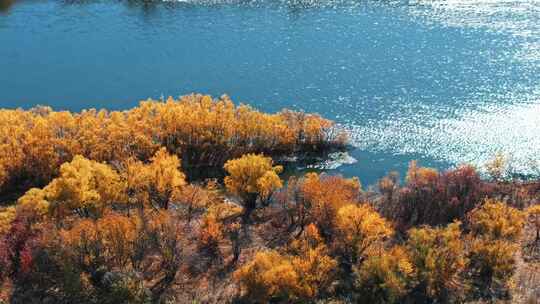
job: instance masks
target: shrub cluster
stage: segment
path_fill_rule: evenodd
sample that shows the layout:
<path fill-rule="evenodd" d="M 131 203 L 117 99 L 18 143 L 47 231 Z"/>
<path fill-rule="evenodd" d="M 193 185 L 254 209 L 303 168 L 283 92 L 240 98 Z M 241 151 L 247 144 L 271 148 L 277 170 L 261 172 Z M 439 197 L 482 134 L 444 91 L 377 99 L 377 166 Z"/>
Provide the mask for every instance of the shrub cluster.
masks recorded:
<path fill-rule="evenodd" d="M 227 160 L 249 153 L 262 153 L 274 157 L 287 156 L 302 153 L 314 153 L 344 144 L 345 140 L 344 134 L 332 127 L 332 122 L 317 115 L 285 110 L 275 114 L 262 113 L 246 105 L 235 106 L 227 96 L 215 99 L 205 95 L 189 95 L 176 100 L 170 98 L 165 102 L 149 100 L 128 111 L 85 110 L 80 113 L 58 112 L 46 107 L 40 107 L 29 110 L 0 110 L 0 194 L 46 185 L 57 174 L 61 164 L 72 160 L 75 155 L 81 155 L 89 159 L 114 165 L 131 157 L 146 163 L 158 149 L 165 147 L 168 152 L 181 156 L 183 168 L 189 177 L 203 177 L 216 170 L 220 171 Z"/>
<path fill-rule="evenodd" d="M 331 123 L 317 116 L 284 111 L 273 115 L 262 114 L 244 106 L 235 107 L 227 99 L 215 100 L 199 95 L 165 103 L 147 102 L 128 112 L 84 112 L 76 114 L 46 110 L 1 112 L 13 122 L 2 127 L 2 146 L 3 190 L 8 191 L 19 181 L 29 188 L 11 205 L 0 210 L 0 296 L 13 303 L 232 303 L 314 303 L 324 301 L 340 303 L 452 303 L 483 300 L 512 300 L 513 277 L 516 272 L 523 235 L 531 231 L 531 238 L 537 246 L 540 228 L 537 186 L 512 182 L 482 180 L 473 167 L 465 166 L 443 172 L 411 164 L 404 186 L 393 173 L 379 181 L 378 191 L 363 190 L 358 179 L 313 173 L 292 177 L 285 184 L 280 176 L 283 167 L 275 165 L 271 156 L 318 151 L 341 140 L 330 132 Z M 208 178 L 189 184 L 187 172 L 206 164 L 221 166 L 226 175 L 222 185 L 204 171 L 198 173 Z"/>

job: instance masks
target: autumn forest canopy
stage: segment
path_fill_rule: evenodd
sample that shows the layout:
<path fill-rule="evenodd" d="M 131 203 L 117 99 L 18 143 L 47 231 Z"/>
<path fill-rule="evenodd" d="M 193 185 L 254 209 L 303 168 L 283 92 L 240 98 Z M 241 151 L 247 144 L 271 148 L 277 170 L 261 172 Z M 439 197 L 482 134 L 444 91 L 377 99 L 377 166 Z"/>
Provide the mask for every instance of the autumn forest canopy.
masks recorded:
<path fill-rule="evenodd" d="M 315 171 L 284 178 L 284 159 L 318 157 L 347 147 L 347 135 L 336 124 L 318 115 L 287 110 L 267 115 L 247 105 L 235 105 L 226 95 L 216 99 L 203 95 L 191 95 L 164 101 L 147 100 L 127 111 L 88 110 L 76 113 L 41 107 L 0 111 L 0 303 L 448 303 L 481 302 L 535 303 L 540 297 L 534 290 L 540 283 L 540 182 L 506 179 L 504 157 L 498 157 L 479 173 L 479 169 L 465 164 L 442 172 L 411 162 L 405 177 L 391 172 L 375 185 L 361 185 L 360 180 Z"/>

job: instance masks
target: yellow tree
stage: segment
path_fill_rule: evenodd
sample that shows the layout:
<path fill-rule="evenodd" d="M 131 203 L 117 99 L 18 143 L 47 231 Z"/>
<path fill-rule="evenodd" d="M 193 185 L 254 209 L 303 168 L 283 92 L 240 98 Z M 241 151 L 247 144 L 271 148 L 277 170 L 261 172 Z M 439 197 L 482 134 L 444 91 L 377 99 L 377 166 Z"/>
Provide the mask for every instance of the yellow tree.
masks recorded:
<path fill-rule="evenodd" d="M 124 268 L 130 261 L 131 256 L 135 253 L 134 247 L 138 234 L 138 228 L 140 225 L 135 217 L 127 217 L 113 213 L 109 213 L 96 221 L 89 219 L 85 219 L 79 220 L 70 230 L 61 230 L 60 234 L 63 244 L 69 248 L 74 253 L 78 254 L 83 258 L 82 262 L 89 268 L 94 267 L 100 263 L 103 263 L 109 267 L 117 267 Z"/>
<path fill-rule="evenodd" d="M 507 157 L 503 154 L 501 153 L 497 153 L 493 159 L 488 162 L 485 166 L 486 170 L 491 178 L 495 181 L 501 181 L 506 177 L 508 176 L 508 161 Z"/>
<path fill-rule="evenodd" d="M 142 162 L 133 158 L 130 158 L 123 162 L 123 167 L 121 171 L 122 177 L 126 184 L 126 193 L 127 197 L 125 202 L 128 213 L 131 208 L 136 207 L 143 209 L 144 206 L 150 205 L 150 195 L 149 191 L 150 185 L 150 179 L 146 165 Z"/>
<path fill-rule="evenodd" d="M 170 200 L 181 191 L 181 187 L 186 184 L 185 175 L 180 170 L 180 159 L 175 155 L 170 155 L 165 148 L 160 148 L 152 158 L 148 168 L 151 181 L 151 186 L 150 190 L 152 194 L 152 200 L 157 203 L 157 205 L 167 210 Z"/>
<path fill-rule="evenodd" d="M 297 292 L 299 288 L 298 283 L 299 278 L 290 260 L 285 257 L 275 250 L 257 252 L 252 261 L 245 264 L 234 273 L 234 277 L 238 284 L 244 297 L 248 300 L 254 303 L 267 303 L 273 299 L 295 301 Z"/>
<path fill-rule="evenodd" d="M 219 247 L 225 236 L 224 235 L 225 232 L 220 222 L 213 216 L 207 216 L 209 215 L 203 217 L 201 225 L 199 238 L 197 246 L 199 251 L 203 252 L 212 261 L 221 259 L 221 252 Z"/>
<path fill-rule="evenodd" d="M 343 137 L 332 128 L 332 122 L 315 115 L 286 111 L 275 114 L 265 114 L 245 105 L 235 106 L 227 95 L 215 100 L 207 96 L 193 94 L 176 100 L 170 98 L 165 102 L 149 100 L 128 111 L 85 110 L 80 113 L 57 112 L 45 107 L 38 107 L 28 111 L 20 110 L 0 110 L 0 193 L 12 187 L 28 188 L 48 183 L 58 172 L 60 165 L 78 155 L 100 162 L 115 163 L 122 162 L 131 157 L 146 162 L 159 147 L 165 147 L 172 153 L 182 153 L 185 167 L 193 174 L 199 174 L 192 168 L 207 167 L 217 169 L 234 156 L 261 151 L 278 155 L 286 155 L 300 151 L 319 151 L 331 146 L 343 144 Z"/>
<path fill-rule="evenodd" d="M 520 237 L 522 233 L 525 220 L 525 213 L 502 202 L 487 200 L 483 205 L 473 210 L 470 215 L 470 224 L 473 235 L 477 237 L 484 237 L 490 239 L 502 239 L 510 241 L 517 241 Z"/>
<path fill-rule="evenodd" d="M 182 192 L 182 187 L 186 185 L 185 176 L 180 169 L 180 160 L 176 155 L 172 155 L 167 152 L 165 148 L 160 148 L 151 159 L 151 163 L 147 164 L 132 159 L 127 161 L 124 172 L 124 178 L 127 183 L 127 192 L 131 203 L 142 206 L 144 205 L 167 209 L 172 201 L 179 197 Z"/>
<path fill-rule="evenodd" d="M 101 238 L 101 253 L 111 268 L 114 267 L 125 267 L 130 261 L 131 256 L 135 253 L 136 241 L 141 224 L 140 219 L 136 217 L 126 217 L 112 212 L 97 221 L 97 228 Z"/>
<path fill-rule="evenodd" d="M 315 115 L 289 111 L 273 114 L 265 114 L 245 105 L 235 106 L 227 95 L 215 100 L 207 96 L 193 94 L 176 100 L 170 98 L 165 102 L 149 100 L 128 111 L 85 110 L 80 113 L 57 112 L 45 107 L 38 107 L 28 111 L 20 110 L 0 110 L 0 178 L 0 191 L 5 191 L 12 187 L 29 188 L 33 186 L 45 184 L 57 175 L 60 165 L 78 155 L 97 161 L 111 163 L 121 162 L 131 157 L 146 162 L 159 147 L 165 147 L 172 153 L 182 153 L 185 167 L 193 174 L 197 174 L 193 168 L 206 167 L 217 169 L 234 156 L 261 151 L 278 155 L 286 155 L 300 151 L 319 151 L 335 145 L 343 144 L 344 137 L 332 127 L 332 122 Z"/>
<path fill-rule="evenodd" d="M 509 287 L 509 281 L 514 272 L 516 263 L 514 255 L 519 248 L 518 242 L 522 234 L 523 228 L 526 218 L 526 213 L 509 206 L 502 202 L 488 200 L 481 206 L 472 211 L 470 215 L 471 236 L 473 237 L 472 245 L 469 255 L 471 273 L 478 295 L 485 298 L 496 298 L 504 296 L 507 292 Z"/>
<path fill-rule="evenodd" d="M 336 278 L 336 269 L 338 264 L 336 260 L 327 254 L 327 250 L 325 246 L 315 246 L 317 247 L 308 248 L 298 256 L 292 256 L 291 259 L 292 266 L 299 278 L 298 283 L 299 288 L 297 297 L 301 299 L 304 302 L 317 298 L 321 295 L 327 294 L 331 290 L 332 284 Z"/>
<path fill-rule="evenodd" d="M 235 272 L 234 277 L 239 284 L 244 297 L 251 302 L 260 303 L 266 303 L 276 300 L 288 303 L 307 303 L 315 300 L 329 291 L 336 276 L 337 261 L 328 255 L 326 247 L 319 236 L 315 226 L 309 225 L 302 239 L 295 241 L 291 246 L 289 254 L 283 254 L 275 250 L 264 251 L 256 254 L 253 260 L 247 263 Z"/>
<path fill-rule="evenodd" d="M 372 303 L 399 303 L 407 293 L 413 279 L 414 270 L 407 253 L 405 249 L 400 246 L 396 246 L 387 251 L 383 251 L 383 253 L 369 256 L 365 262 L 354 268 L 355 276 L 355 287 L 358 292 L 359 302 Z"/>
<path fill-rule="evenodd" d="M 300 286 L 298 297 L 305 301 L 316 298 L 331 291 L 332 284 L 337 276 L 337 261 L 329 255 L 329 251 L 326 245 L 323 241 L 318 230 L 314 224 L 310 224 L 299 239 L 294 240 L 289 248 L 291 261 L 292 265 L 299 277 L 298 285 Z"/>
<path fill-rule="evenodd" d="M 378 254 L 377 250 L 381 251 L 383 241 L 392 235 L 393 231 L 389 223 L 383 218 L 367 204 L 349 204 L 339 209 L 336 220 L 336 228 L 337 232 L 336 243 L 337 247 L 345 261 L 350 267 L 359 262 L 361 262 L 368 256 L 372 254 Z"/>
<path fill-rule="evenodd" d="M 70 212 L 75 211 L 81 216 L 98 215 L 102 214 L 104 209 L 114 203 L 125 200 L 125 184 L 120 177 L 119 174 L 110 167 L 104 164 L 89 160 L 81 156 L 75 156 L 71 162 L 63 164 L 60 169 L 60 176 L 56 178 L 43 189 L 45 193 L 45 198 L 50 204 L 50 209 L 55 217 L 62 218 Z M 39 198 L 39 194 L 35 195 Z"/>
<path fill-rule="evenodd" d="M 461 239 L 460 222 L 455 222 L 444 228 L 415 228 L 408 230 L 409 237 L 407 241 L 406 246 L 410 259 L 415 271 L 414 274 L 418 283 L 417 287 L 427 299 L 443 302 L 447 302 L 459 296 L 461 290 L 460 281 L 460 276 L 464 269 L 467 263 L 464 251 L 464 244 Z"/>
<path fill-rule="evenodd" d="M 406 180 L 407 184 L 418 188 L 433 185 L 436 183 L 439 176 L 439 172 L 435 169 L 426 167 L 419 167 L 416 161 L 410 161 L 409 168 L 406 175 Z"/>
<path fill-rule="evenodd" d="M 224 168 L 228 174 L 225 178 L 225 184 L 228 191 L 239 196 L 242 200 L 245 210 L 246 220 L 250 214 L 256 207 L 257 199 L 265 200 L 269 198 L 273 192 L 282 186 L 282 182 L 278 175 L 282 170 L 282 166 L 273 166 L 272 158 L 261 155 L 251 154 L 246 154 L 240 158 L 227 161 Z"/>
<path fill-rule="evenodd" d="M 509 283 L 514 273 L 516 266 L 515 254 L 519 249 L 519 244 L 501 239 L 495 240 L 491 240 L 483 238 L 474 238 L 468 255 L 469 261 L 469 272 L 472 279 L 475 295 L 487 299 L 500 298 L 506 296 L 510 286 Z"/>

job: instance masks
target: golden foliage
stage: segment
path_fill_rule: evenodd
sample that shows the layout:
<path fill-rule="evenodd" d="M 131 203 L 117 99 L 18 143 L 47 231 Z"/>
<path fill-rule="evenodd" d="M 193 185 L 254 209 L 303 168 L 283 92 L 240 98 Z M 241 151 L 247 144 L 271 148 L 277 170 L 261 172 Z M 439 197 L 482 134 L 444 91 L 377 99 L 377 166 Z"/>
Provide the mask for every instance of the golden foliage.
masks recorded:
<path fill-rule="evenodd" d="M 62 218 L 71 211 L 76 211 L 83 215 L 89 213 L 101 214 L 105 208 L 116 202 L 123 201 L 125 192 L 125 184 L 118 173 L 108 166 L 104 164 L 89 160 L 81 156 L 76 156 L 71 162 L 63 164 L 60 169 L 60 176 L 56 178 L 48 185 L 43 189 L 46 199 L 51 203 L 50 207 L 53 214 L 57 217 Z"/>
<path fill-rule="evenodd" d="M 71 162 L 63 164 L 60 169 L 60 176 L 52 180 L 47 186 L 42 189 L 32 188 L 18 200 L 18 206 L 23 209 L 32 211 L 36 215 L 42 216 L 50 214 L 57 219 L 62 219 L 74 212 L 83 217 L 102 215 L 105 209 L 115 205 L 135 204 L 141 206 L 147 205 L 159 208 L 167 208 L 170 202 L 181 194 L 182 187 L 186 184 L 184 175 L 179 169 L 180 161 L 176 155 L 170 155 L 161 148 L 151 159 L 151 163 L 147 164 L 130 159 L 126 161 L 121 175 L 106 164 L 89 160 L 79 155 L 75 156 Z"/>
<path fill-rule="evenodd" d="M 302 303 L 313 300 L 330 290 L 332 284 L 336 277 L 337 260 L 327 255 L 327 249 L 324 243 L 319 243 L 320 239 L 316 230 L 315 226 L 308 226 L 306 238 L 292 242 L 291 247 L 291 255 L 285 255 L 273 250 L 257 253 L 253 260 L 244 265 L 235 272 L 234 277 L 239 284 L 246 298 L 252 301 L 264 303 L 275 299 L 295 303 Z"/>
<path fill-rule="evenodd" d="M 124 173 L 124 178 L 127 182 L 127 192 L 130 197 L 130 202 L 139 205 L 152 206 L 156 208 L 163 208 L 167 209 L 171 201 L 177 199 L 181 194 L 183 185 L 186 185 L 185 176 L 180 169 L 180 159 L 175 155 L 170 155 L 163 147 L 154 154 L 149 164 L 143 164 L 142 162 L 131 159 L 126 162 Z"/>
<path fill-rule="evenodd" d="M 289 250 L 298 255 L 310 248 L 314 248 L 325 244 L 321 236 L 317 227 L 313 224 L 308 224 L 304 231 L 301 238 L 295 239 L 290 243 Z"/>
<path fill-rule="evenodd" d="M 525 213 L 519 210 L 509 206 L 505 203 L 491 200 L 487 200 L 484 204 L 471 212 L 470 217 L 471 230 L 475 236 L 481 236 L 492 239 L 503 239 L 511 241 L 515 241 L 519 239 L 522 233 L 525 220 Z"/>
<path fill-rule="evenodd" d="M 58 172 L 60 165 L 78 155 L 100 162 L 122 162 L 131 157 L 146 162 L 161 146 L 176 154 L 182 153 L 185 167 L 190 172 L 200 166 L 221 168 L 225 161 L 247 153 L 266 153 L 276 155 L 290 154 L 303 150 L 317 150 L 333 144 L 339 144 L 343 137 L 331 132 L 332 122 L 315 115 L 285 111 L 275 114 L 264 114 L 245 105 L 235 106 L 226 95 L 217 100 L 201 95 L 189 95 L 176 100 L 169 98 L 167 102 L 147 101 L 141 102 L 139 106 L 127 111 L 86 110 L 79 113 L 59 112 L 43 107 L 28 111 L 20 110 L 0 110 L 0 192 L 16 187 L 40 186 L 49 182 Z"/>
<path fill-rule="evenodd" d="M 135 242 L 137 238 L 140 225 L 138 217 L 127 217 L 114 213 L 110 213 L 97 221 L 97 229 L 102 239 L 101 250 L 102 250 L 101 254 L 107 258 L 113 260 L 113 265 L 123 265 L 127 264 L 130 257 L 135 251 Z"/>
<path fill-rule="evenodd" d="M 72 229 L 60 231 L 61 244 L 69 248 L 69 253 L 76 253 L 79 255 L 80 263 L 86 265 L 90 265 L 96 262 L 101 253 L 101 249 L 99 248 L 99 234 L 96 222 L 90 219 L 81 219 L 74 225 Z"/>
<path fill-rule="evenodd" d="M 317 298 L 321 294 L 328 292 L 336 276 L 337 261 L 331 257 L 327 255 L 327 251 L 325 246 L 318 246 L 314 248 L 309 248 L 299 256 L 293 256 L 291 260 L 292 267 L 298 275 L 299 279 L 297 285 L 299 286 L 296 297 L 304 300 Z"/>
<path fill-rule="evenodd" d="M 298 283 L 300 287 L 298 298 L 305 299 L 311 299 L 316 298 L 321 294 L 328 292 L 331 288 L 331 285 L 336 278 L 336 274 L 337 261 L 328 255 L 328 249 L 321 237 L 318 230 L 315 225 L 311 224 L 306 227 L 302 237 L 293 241 L 290 246 L 291 258 L 291 262 L 300 279 Z"/>
<path fill-rule="evenodd" d="M 320 175 L 316 173 L 307 173 L 304 177 L 301 187 L 301 191 L 304 198 L 309 201 L 319 203 L 326 200 L 330 200 L 332 205 L 339 206 L 341 201 L 344 204 L 356 202 L 361 188 L 360 181 L 356 178 L 346 179 L 339 176 L 332 176 Z"/>
<path fill-rule="evenodd" d="M 496 294 L 504 292 L 508 287 L 516 267 L 515 253 L 519 250 L 519 245 L 515 243 L 504 240 L 496 240 L 474 239 L 469 253 L 470 265 L 474 281 L 479 292 L 485 296 L 490 297 L 492 292 Z"/>
<path fill-rule="evenodd" d="M 166 193 L 171 193 L 173 196 L 182 186 L 186 184 L 185 179 L 185 175 L 179 170 L 180 166 L 180 159 L 175 155 L 169 155 L 165 148 L 161 148 L 151 159 L 151 163 L 148 167 L 148 173 L 153 184 L 152 186 L 160 195 L 164 195 Z"/>
<path fill-rule="evenodd" d="M 334 226 L 337 213 L 340 208 L 349 204 L 357 202 L 361 187 L 359 180 L 356 178 L 346 179 L 339 176 L 330 176 L 320 175 L 316 173 L 307 173 L 299 184 L 299 191 L 301 199 L 300 205 L 307 205 L 312 221 L 314 221 L 323 235 L 327 237 L 331 234 Z"/>
<path fill-rule="evenodd" d="M 127 264 L 131 256 L 135 251 L 135 241 L 138 236 L 138 228 L 140 225 L 135 217 L 127 217 L 111 213 L 96 221 L 88 219 L 79 220 L 74 227 L 68 230 L 62 230 L 60 233 L 62 242 L 74 252 L 80 253 L 86 265 L 90 265 L 98 262 L 98 259 L 103 259 L 107 265 L 123 266 Z"/>
<path fill-rule="evenodd" d="M 155 242 L 147 244 L 148 248 L 152 244 L 166 242 L 171 237 L 176 238 L 179 231 L 172 225 L 175 221 L 171 215 L 167 212 L 162 210 L 158 211 L 152 210 L 133 216 L 127 216 L 109 211 L 102 217 L 96 220 L 90 219 L 81 219 L 75 222 L 72 228 L 61 229 L 60 234 L 62 243 L 69 247 L 71 247 L 73 251 L 83 255 L 87 255 L 87 259 L 100 259 L 104 259 L 110 265 L 116 267 L 120 267 L 132 262 L 129 259 L 135 256 L 141 248 L 135 248 L 137 246 L 143 245 L 138 242 Z"/>
<path fill-rule="evenodd" d="M 393 234 L 392 228 L 382 217 L 367 204 L 349 204 L 339 209 L 336 220 L 337 236 L 337 245 L 344 254 L 350 263 L 354 264 L 372 254 L 377 254 L 377 250 L 381 250 L 382 242 Z"/>
<path fill-rule="evenodd" d="M 526 218 L 526 212 L 521 211 L 509 206 L 505 203 L 492 200 L 488 200 L 481 206 L 473 210 L 470 215 L 470 220 L 472 244 L 469 254 L 471 273 L 477 293 L 482 297 L 488 298 L 497 297 L 504 297 L 508 290 L 510 282 L 516 266 L 516 261 L 514 255 L 519 249 L 518 241 L 520 240 Z"/>
<path fill-rule="evenodd" d="M 406 247 L 415 271 L 415 276 L 427 296 L 438 301 L 447 301 L 452 297 L 452 293 L 460 291 L 460 281 L 459 276 L 463 271 L 467 263 L 464 251 L 464 244 L 461 239 L 460 222 L 455 222 L 444 228 L 414 228 L 409 230 L 409 239 L 407 240 Z"/>
<path fill-rule="evenodd" d="M 258 197 L 262 199 L 266 199 L 276 190 L 282 186 L 282 182 L 278 175 L 282 170 L 282 166 L 273 166 L 272 158 L 261 155 L 251 154 L 246 154 L 240 158 L 227 161 L 224 167 L 228 174 L 225 178 L 224 182 L 228 191 L 243 198 L 246 209 L 254 208 L 255 200 Z"/>
<path fill-rule="evenodd" d="M 29 211 L 38 216 L 43 216 L 50 214 L 59 219 L 63 218 L 73 212 L 77 212 L 80 216 L 97 215 L 102 213 L 104 209 L 110 206 L 111 204 L 125 200 L 125 184 L 117 172 L 108 166 L 104 164 L 89 160 L 83 157 L 78 155 L 71 162 L 63 164 L 60 169 L 60 176 L 51 181 L 44 189 L 33 188 L 27 191 L 23 196 L 18 199 L 18 206 L 23 210 Z"/>
<path fill-rule="evenodd" d="M 148 206 L 150 203 L 150 186 L 151 182 L 147 167 L 143 162 L 130 158 L 123 163 L 123 169 L 121 172 L 122 178 L 126 184 L 126 191 L 128 208 L 136 206 Z"/>
<path fill-rule="evenodd" d="M 40 217 L 47 215 L 49 211 L 50 204 L 46 197 L 46 190 L 36 188 L 32 188 L 26 192 L 23 196 L 19 198 L 17 202 L 17 206 L 23 210 L 27 211 Z"/>
<path fill-rule="evenodd" d="M 275 298 L 294 301 L 299 288 L 298 283 L 299 278 L 290 261 L 276 251 L 270 250 L 271 251 L 258 252 L 252 260 L 240 268 L 233 274 L 242 291 L 249 300 L 258 303 L 265 303 Z"/>
<path fill-rule="evenodd" d="M 219 246 L 220 242 L 224 239 L 224 229 L 215 217 L 211 216 L 205 216 L 202 221 L 199 240 L 199 249 L 207 251 L 210 255 L 215 256 L 219 255 Z"/>
<path fill-rule="evenodd" d="M 74 269 L 73 275 L 99 289 L 102 272 L 121 273 L 155 302 L 177 282 L 183 247 L 190 255 L 198 248 L 220 257 L 226 240 L 230 239 L 233 265 L 239 260 L 241 247 L 252 233 L 260 243 L 261 235 L 283 232 L 272 228 L 284 227 L 287 233 L 268 242 L 267 247 L 293 237 L 287 246 L 258 252 L 251 261 L 239 266 L 233 277 L 249 302 L 271 302 L 306 303 L 329 296 L 336 286 L 347 292 L 356 290 L 359 302 L 397 302 L 423 295 L 433 302 L 457 300 L 466 268 L 473 281 L 486 289 L 506 288 L 515 268 L 514 253 L 524 225 L 525 213 L 500 202 L 488 201 L 470 213 L 468 224 L 472 241 L 465 246 L 458 221 L 443 228 L 425 227 L 411 229 L 404 244 L 398 238 L 385 242 L 395 234 L 391 224 L 366 203 L 360 204 L 361 185 L 358 179 L 308 173 L 302 178 L 291 178 L 288 187 L 279 193 L 291 225 L 273 225 L 282 218 L 281 210 L 268 209 L 268 217 L 279 213 L 278 219 L 269 225 L 245 226 L 242 235 L 238 219 L 256 207 L 257 200 L 266 205 L 282 185 L 281 166 L 274 166 L 271 156 L 318 151 L 343 139 L 332 131 L 332 123 L 315 115 L 285 111 L 275 114 L 263 114 L 245 105 L 235 106 L 226 96 L 216 100 L 208 96 L 192 95 L 165 102 L 145 101 L 135 108 L 124 112 L 90 110 L 79 113 L 56 112 L 44 107 L 31 110 L 0 110 L 0 193 L 18 187 L 29 190 L 18 199 L 17 206 L 0 209 L 0 267 L 24 262 L 29 271 L 39 258 L 60 258 L 61 262 L 45 268 L 48 275 L 60 269 L 55 275 L 62 276 Z M 385 177 L 378 185 L 389 201 L 406 202 L 402 209 L 415 209 L 405 218 L 412 223 L 446 223 L 465 214 L 477 204 L 481 195 L 479 178 L 474 168 L 466 167 L 441 173 L 434 169 L 419 167 L 412 161 L 406 177 L 407 185 L 400 191 L 397 177 Z M 224 200 L 216 181 L 201 185 L 187 185 L 185 173 L 207 172 L 203 166 L 226 169 L 224 182 L 227 190 L 243 199 L 244 208 Z M 540 234 L 540 206 L 528 208 L 529 218 Z M 498 160 L 493 166 L 495 179 L 501 179 L 503 163 Z M 34 226 L 51 228 L 51 235 L 43 235 Z M 24 218 L 27 213 L 38 217 Z M 179 216 L 184 209 L 187 217 Z"/>
<path fill-rule="evenodd" d="M 279 172 L 274 170 L 268 171 L 261 176 L 257 181 L 257 186 L 259 195 L 261 200 L 265 201 L 269 199 L 276 189 L 281 188 L 283 184 L 280 178 L 277 173 L 281 172 L 283 170 L 279 168 Z"/>
<path fill-rule="evenodd" d="M 29 111 L 17 110 L 0 110 L 0 136 L 2 144 L 0 144 L 0 162 L 7 174 L 7 180 L 12 183 L 18 181 L 35 185 L 47 183 L 57 172 L 61 164 L 72 159 L 75 155 L 80 154 L 97 161 L 108 161 L 125 157 L 125 149 L 135 150 L 146 149 L 146 144 L 140 141 L 133 140 L 125 133 L 132 133 L 137 125 L 125 123 L 121 126 L 115 125 L 125 119 L 120 113 L 114 114 L 103 111 L 98 112 L 94 110 L 84 111 L 78 115 L 67 112 L 55 112 L 48 108 L 37 108 Z"/>
<path fill-rule="evenodd" d="M 372 255 L 363 263 L 359 267 L 355 267 L 356 280 L 355 286 L 359 292 L 360 298 L 369 303 L 399 303 L 401 298 L 406 295 L 413 279 L 414 269 L 404 248 L 399 246 L 395 246 L 388 251 L 385 251 L 381 254 L 376 254 Z"/>
<path fill-rule="evenodd" d="M 46 265 L 41 265 L 46 273 L 61 279 L 68 273 L 72 280 L 84 282 L 83 294 L 89 293 L 97 296 L 99 302 L 108 301 L 132 302 L 125 299 L 137 294 L 155 302 L 160 302 L 161 297 L 175 282 L 175 278 L 180 269 L 182 258 L 180 242 L 182 238 L 177 220 L 165 210 L 148 210 L 132 216 L 126 216 L 112 212 L 108 212 L 99 220 L 81 219 L 73 223 L 72 227 L 60 230 L 57 237 L 58 241 L 47 243 L 47 257 L 57 264 L 50 266 L 59 267 L 60 273 L 53 271 Z M 114 288 L 115 284 L 124 284 L 125 280 L 131 282 L 121 294 L 115 294 Z"/>
<path fill-rule="evenodd" d="M 257 253 L 254 259 L 235 272 L 235 279 L 239 283 L 245 297 L 251 301 L 264 303 L 273 300 L 280 300 L 293 303 L 303 303 L 311 301 L 327 293 L 332 289 L 332 285 L 337 276 L 337 261 L 329 255 L 328 249 L 320 235 L 316 225 L 310 224 L 305 227 L 301 237 L 294 240 L 287 248 L 286 254 L 273 250 Z"/>
<path fill-rule="evenodd" d="M 0 238 L 7 232 L 9 231 L 11 224 L 15 218 L 16 216 L 16 210 L 14 206 L 4 208 L 0 209 Z"/>
<path fill-rule="evenodd" d="M 383 193 L 388 195 L 392 195 L 393 193 L 399 185 L 399 180 L 398 173 L 394 171 L 389 174 L 389 175 L 385 176 L 379 180 L 378 184 L 379 190 Z"/>

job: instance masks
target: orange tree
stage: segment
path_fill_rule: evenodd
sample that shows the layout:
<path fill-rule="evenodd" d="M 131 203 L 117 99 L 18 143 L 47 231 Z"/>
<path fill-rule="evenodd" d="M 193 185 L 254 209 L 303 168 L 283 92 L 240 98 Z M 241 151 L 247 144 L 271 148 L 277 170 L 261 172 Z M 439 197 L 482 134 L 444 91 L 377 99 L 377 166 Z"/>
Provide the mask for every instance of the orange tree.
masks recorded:
<path fill-rule="evenodd" d="M 253 259 L 238 269 L 234 274 L 234 278 L 240 286 L 242 294 L 248 301 L 255 303 L 267 303 L 273 301 L 280 301 L 288 303 L 304 303 L 312 301 L 329 292 L 332 284 L 336 278 L 337 261 L 328 255 L 328 251 L 321 239 L 315 226 L 311 225 L 306 230 L 302 237 L 291 244 L 288 252 L 280 252 L 276 250 L 269 250 L 257 253 Z"/>

